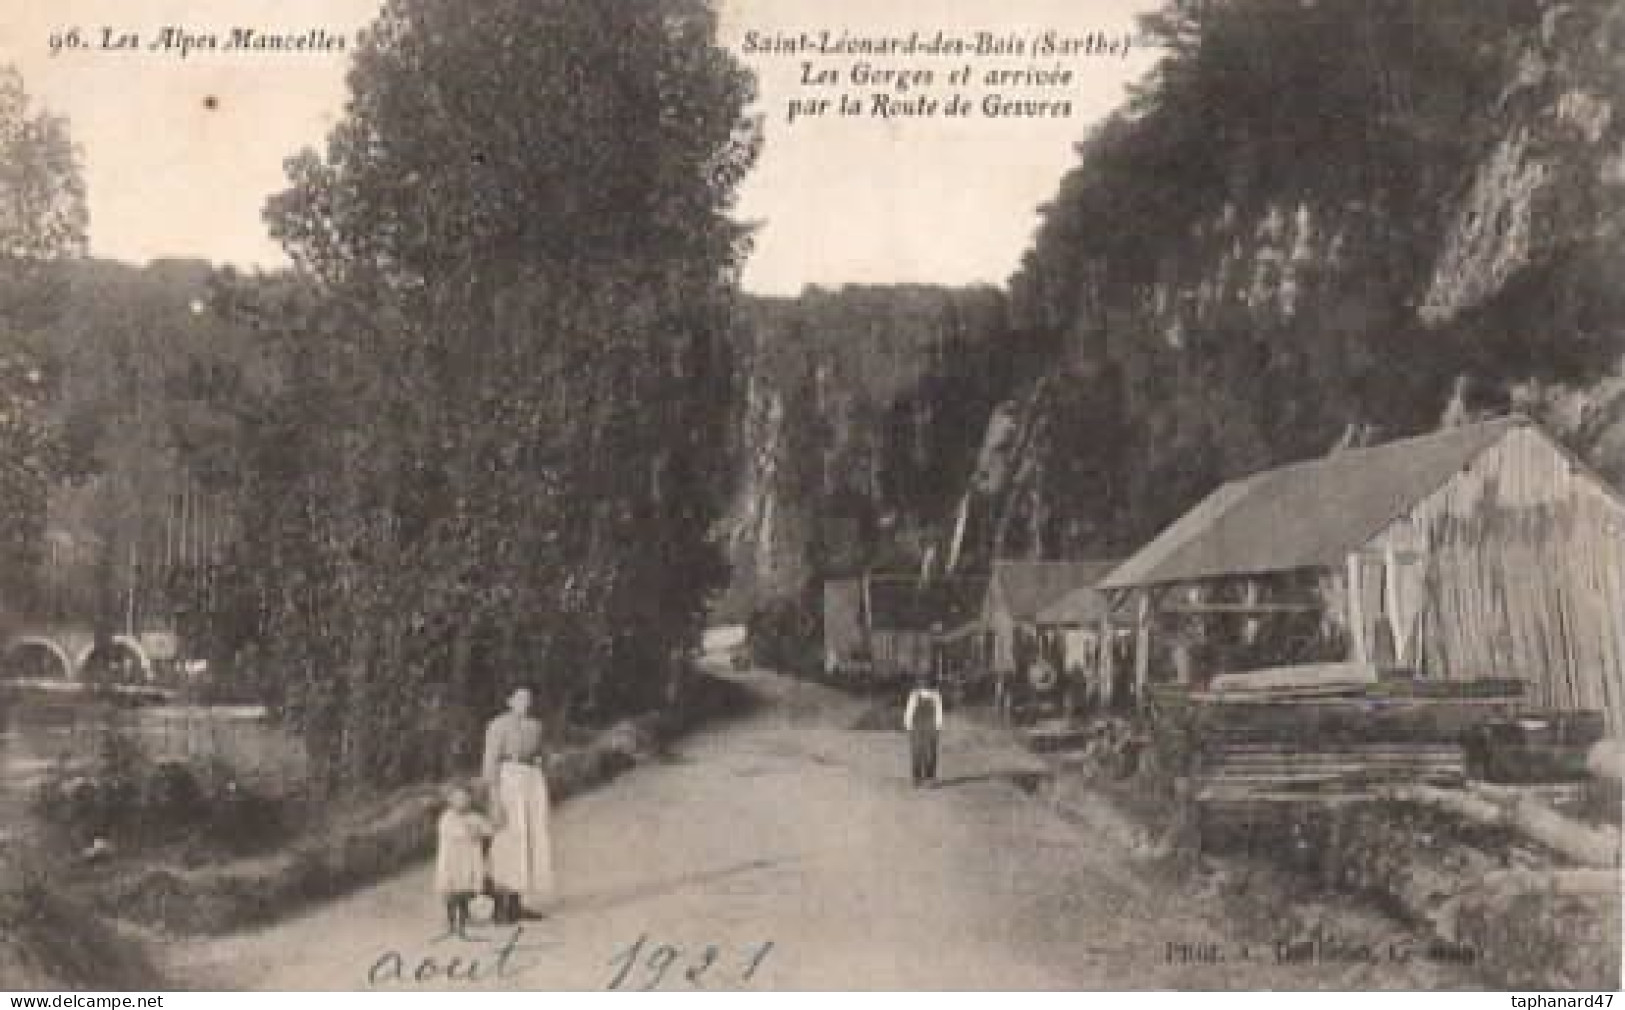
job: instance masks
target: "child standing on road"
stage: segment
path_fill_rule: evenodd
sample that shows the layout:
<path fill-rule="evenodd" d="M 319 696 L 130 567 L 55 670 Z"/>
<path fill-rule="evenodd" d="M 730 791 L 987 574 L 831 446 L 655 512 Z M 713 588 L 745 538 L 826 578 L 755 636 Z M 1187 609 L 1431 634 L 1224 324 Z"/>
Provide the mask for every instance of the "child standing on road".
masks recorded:
<path fill-rule="evenodd" d="M 910 737 L 910 748 L 913 782 L 916 787 L 928 782 L 934 783 L 936 779 L 938 741 L 943 721 L 943 700 L 934 680 L 922 677 L 908 696 L 904 714 L 904 727 Z"/>
<path fill-rule="evenodd" d="M 447 794 L 448 806 L 438 823 L 438 844 L 435 880 L 437 892 L 445 899 L 449 931 L 453 936 L 464 936 L 472 900 L 484 887 L 487 874 L 485 844 L 494 831 L 488 819 L 473 809 L 472 797 L 467 787 L 455 786 Z"/>

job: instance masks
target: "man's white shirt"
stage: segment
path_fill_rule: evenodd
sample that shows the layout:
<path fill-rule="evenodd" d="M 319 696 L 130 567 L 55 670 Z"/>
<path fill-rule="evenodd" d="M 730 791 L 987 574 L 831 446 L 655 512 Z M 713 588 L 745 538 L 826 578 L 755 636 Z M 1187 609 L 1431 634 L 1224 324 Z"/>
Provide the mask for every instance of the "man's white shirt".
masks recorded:
<path fill-rule="evenodd" d="M 929 700 L 934 702 L 935 720 L 935 729 L 942 730 L 944 708 L 940 692 L 933 689 L 917 689 L 910 692 L 904 715 L 904 730 L 912 730 L 914 718 L 918 705 L 923 700 Z"/>

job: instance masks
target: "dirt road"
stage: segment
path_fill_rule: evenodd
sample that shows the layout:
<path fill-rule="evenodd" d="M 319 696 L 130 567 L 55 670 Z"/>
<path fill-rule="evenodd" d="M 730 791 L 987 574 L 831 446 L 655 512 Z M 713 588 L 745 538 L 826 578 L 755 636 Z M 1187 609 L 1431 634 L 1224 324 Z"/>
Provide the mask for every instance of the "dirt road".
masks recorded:
<path fill-rule="evenodd" d="M 1473 984 L 1462 976 L 1395 962 L 1384 935 L 1343 938 L 1282 964 L 1272 935 L 1244 935 L 1211 897 L 1161 881 L 1120 842 L 1070 822 L 1014 784 L 1038 765 L 999 734 L 950 723 L 938 790 L 915 790 L 908 781 L 901 733 L 856 729 L 862 705 L 830 690 L 761 673 L 746 676 L 767 703 L 752 716 L 688 740 L 674 759 L 638 769 L 607 788 L 565 804 L 555 815 L 555 845 L 563 892 L 554 915 L 515 929 L 477 926 L 478 942 L 446 940 L 426 865 L 267 930 L 176 946 L 166 952 L 167 968 L 181 986 L 240 989 L 485 988 L 540 989 L 664 988 L 760 989 L 1353 988 Z M 1350 960 L 1345 939 L 1371 944 L 1378 964 Z"/>

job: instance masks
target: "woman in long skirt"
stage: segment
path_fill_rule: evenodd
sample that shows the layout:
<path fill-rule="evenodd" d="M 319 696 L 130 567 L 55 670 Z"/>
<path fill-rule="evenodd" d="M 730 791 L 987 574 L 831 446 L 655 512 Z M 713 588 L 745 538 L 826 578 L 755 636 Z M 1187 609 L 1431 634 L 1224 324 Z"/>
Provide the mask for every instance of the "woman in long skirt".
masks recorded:
<path fill-rule="evenodd" d="M 521 688 L 509 698 L 509 711 L 491 721 L 486 733 L 483 772 L 491 796 L 496 825 L 488 858 L 496 902 L 496 922 L 515 922 L 527 911 L 537 913 L 555 894 L 549 829 L 550 801 L 547 780 L 543 768 L 542 725 L 529 714 L 532 701 L 531 691 Z"/>

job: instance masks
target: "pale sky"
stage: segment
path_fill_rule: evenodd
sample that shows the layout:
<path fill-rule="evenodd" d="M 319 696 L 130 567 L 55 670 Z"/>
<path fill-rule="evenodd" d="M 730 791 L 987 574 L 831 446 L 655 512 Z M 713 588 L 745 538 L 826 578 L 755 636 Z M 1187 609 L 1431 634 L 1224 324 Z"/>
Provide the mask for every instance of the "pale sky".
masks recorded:
<path fill-rule="evenodd" d="M 1149 68 L 1156 54 L 1136 46 L 1123 55 L 955 57 L 797 56 L 742 52 L 745 33 L 829 32 L 869 36 L 913 31 L 1030 40 L 1047 29 L 1067 38 L 1132 34 L 1136 14 L 1155 6 L 1154 0 L 914 0 L 881 4 L 871 0 L 724 0 L 723 42 L 758 72 L 767 144 L 742 192 L 737 216 L 761 224 L 744 283 L 752 292 L 793 294 L 808 284 L 919 282 L 955 284 L 1005 281 L 1030 241 L 1037 207 L 1050 198 L 1088 128 L 1123 100 L 1124 86 Z M 190 257 L 245 266 L 285 264 L 259 216 L 266 196 L 284 187 L 282 160 L 304 146 L 319 146 L 343 107 L 347 53 L 160 52 L 84 49 L 51 55 L 50 37 L 74 27 L 99 48 L 104 28 L 138 34 L 144 46 L 168 26 L 223 37 L 236 25 L 283 33 L 320 29 L 349 38 L 375 14 L 379 0 L 0 0 L 0 62 L 17 66 L 36 101 L 69 118 L 82 154 L 89 193 L 92 254 L 137 263 L 160 257 Z M 935 79 L 922 93 L 941 102 L 957 90 L 970 94 L 977 114 L 963 119 L 814 118 L 785 123 L 789 99 L 891 91 L 851 80 L 856 63 L 931 71 Z M 990 91 L 1014 100 L 1048 96 L 1072 103 L 1070 118 L 987 118 L 980 103 Z M 981 77 L 987 70 L 1071 70 L 1069 86 L 988 87 Z M 837 85 L 803 87 L 803 59 L 837 74 Z M 969 63 L 977 76 L 968 88 L 949 87 L 946 75 Z"/>

